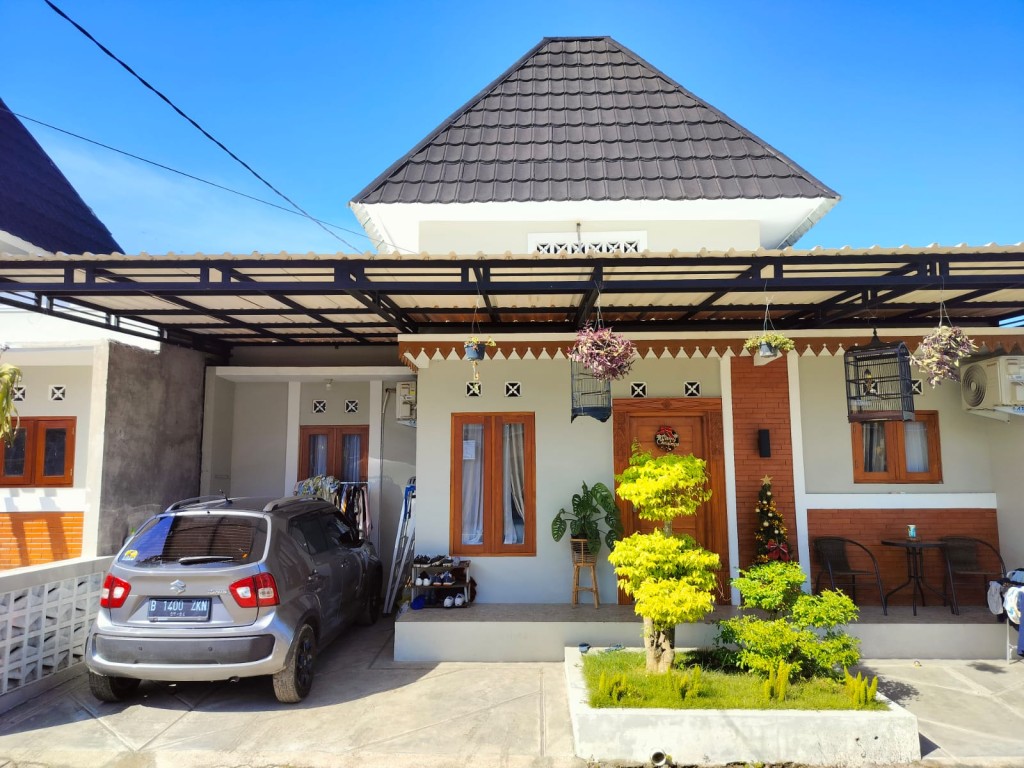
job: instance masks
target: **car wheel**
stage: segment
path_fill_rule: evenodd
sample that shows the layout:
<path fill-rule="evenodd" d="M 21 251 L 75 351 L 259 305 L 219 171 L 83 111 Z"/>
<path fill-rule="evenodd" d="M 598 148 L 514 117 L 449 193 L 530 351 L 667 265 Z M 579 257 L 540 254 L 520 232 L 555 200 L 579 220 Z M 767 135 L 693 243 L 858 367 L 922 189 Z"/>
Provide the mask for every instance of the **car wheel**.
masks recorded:
<path fill-rule="evenodd" d="M 94 697 L 101 701 L 114 703 L 124 701 L 132 696 L 138 688 L 141 681 L 139 679 L 101 675 L 90 670 L 88 674 L 90 691 Z"/>
<path fill-rule="evenodd" d="M 381 594 L 381 583 L 378 581 L 368 589 L 364 604 L 363 610 L 359 618 L 359 624 L 366 626 L 372 626 L 378 621 L 382 613 L 383 603 L 383 598 Z"/>
<path fill-rule="evenodd" d="M 308 695 L 313 683 L 316 643 L 315 633 L 309 624 L 302 624 L 288 653 L 284 669 L 273 675 L 273 685 L 276 698 L 283 703 L 296 703 L 301 701 Z"/>

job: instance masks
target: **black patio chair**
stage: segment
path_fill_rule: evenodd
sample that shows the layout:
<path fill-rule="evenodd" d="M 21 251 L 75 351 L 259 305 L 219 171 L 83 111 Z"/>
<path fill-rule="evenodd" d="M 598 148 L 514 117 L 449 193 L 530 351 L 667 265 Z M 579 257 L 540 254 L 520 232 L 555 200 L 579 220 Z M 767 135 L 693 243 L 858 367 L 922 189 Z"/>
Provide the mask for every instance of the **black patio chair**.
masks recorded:
<path fill-rule="evenodd" d="M 944 536 L 939 538 L 944 545 L 943 550 L 948 568 L 944 583 L 944 603 L 952 593 L 953 601 L 957 601 L 955 584 L 959 577 L 967 577 L 966 582 L 978 578 L 983 600 L 987 594 L 989 581 L 1006 577 L 1006 566 L 998 550 L 988 542 L 974 537 L 960 536 Z"/>
<path fill-rule="evenodd" d="M 878 563 L 875 557 L 867 547 L 851 539 L 839 537 L 816 537 L 812 543 L 821 568 L 815 582 L 815 592 L 819 592 L 822 578 L 827 575 L 832 588 L 836 589 L 845 584 L 850 585 L 850 597 L 856 603 L 857 577 L 874 577 L 879 594 L 884 615 L 887 615 L 887 603 L 882 585 Z M 852 566 L 847 548 L 862 550 L 870 562 L 871 570 Z"/>

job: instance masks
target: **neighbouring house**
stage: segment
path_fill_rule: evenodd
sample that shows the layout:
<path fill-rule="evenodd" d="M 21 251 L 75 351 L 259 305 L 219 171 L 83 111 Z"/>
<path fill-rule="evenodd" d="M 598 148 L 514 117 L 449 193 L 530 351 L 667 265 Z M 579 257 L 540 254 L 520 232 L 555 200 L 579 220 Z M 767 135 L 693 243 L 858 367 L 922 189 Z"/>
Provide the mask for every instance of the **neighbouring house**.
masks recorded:
<path fill-rule="evenodd" d="M 722 556 L 723 600 L 728 577 L 753 562 L 757 496 L 762 477 L 769 476 L 795 553 L 809 571 L 813 537 L 841 533 L 873 548 L 891 585 L 905 578 L 904 553 L 879 544 L 914 522 L 923 537 L 969 532 L 996 545 L 1014 565 L 1024 560 L 1024 506 L 1014 458 L 1024 450 L 1024 418 L 1004 412 L 1024 402 L 1024 388 L 997 362 L 1022 353 L 1024 332 L 1000 324 L 1024 310 L 1024 245 L 795 250 L 794 246 L 840 197 L 790 159 L 609 37 L 544 39 L 357 195 L 351 207 L 378 248 L 377 255 L 126 256 L 118 253 L 5 253 L 0 258 L 1 290 L 25 295 L 29 310 L 87 306 L 100 323 L 162 342 L 162 350 L 214 361 L 186 383 L 189 417 L 203 420 L 197 491 L 242 494 L 284 493 L 304 475 L 326 469 L 368 483 L 382 551 L 389 556 L 403 485 L 416 475 L 416 551 L 471 557 L 479 602 L 564 603 L 571 599 L 568 545 L 550 538 L 550 519 L 583 483 L 613 482 L 635 440 L 657 451 L 653 435 L 664 428 L 709 463 L 714 494 L 699 516 L 678 524 Z M 844 352 L 878 335 L 914 347 L 938 321 L 939 303 L 980 344 L 979 359 L 997 361 L 991 397 L 971 406 L 956 383 L 916 384 L 911 421 L 849 422 Z M 611 385 L 608 420 L 570 416 L 575 380 L 566 354 L 577 328 L 598 319 L 631 337 L 641 353 L 628 377 Z M 763 329 L 766 320 L 796 341 L 796 350 L 767 363 L 743 349 L 743 339 Z M 463 341 L 474 334 L 497 342 L 475 368 L 464 359 Z M 605 561 L 597 569 L 602 600 L 615 600 L 614 575 Z M 148 417 L 150 431 L 159 435 L 166 412 Z M 133 474 L 134 499 L 149 491 Z M 643 526 L 627 509 L 627 531 Z M 105 507 L 86 524 L 103 527 Z M 937 584 L 939 563 L 925 563 Z"/>

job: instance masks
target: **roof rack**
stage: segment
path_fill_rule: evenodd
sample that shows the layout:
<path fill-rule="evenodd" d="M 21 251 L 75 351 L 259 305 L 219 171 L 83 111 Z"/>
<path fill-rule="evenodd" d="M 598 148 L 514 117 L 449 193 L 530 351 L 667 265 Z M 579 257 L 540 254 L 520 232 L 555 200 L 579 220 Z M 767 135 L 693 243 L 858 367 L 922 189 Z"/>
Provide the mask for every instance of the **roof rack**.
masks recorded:
<path fill-rule="evenodd" d="M 285 497 L 269 502 L 263 509 L 264 512 L 269 512 L 296 504 L 302 503 L 307 504 L 311 501 L 325 501 L 318 497 L 314 499 L 308 496 L 292 496 Z"/>
<path fill-rule="evenodd" d="M 170 512 L 181 508 L 190 504 L 216 500 L 231 503 L 226 493 L 222 493 L 192 497 L 175 502 L 168 507 L 164 512 Z"/>

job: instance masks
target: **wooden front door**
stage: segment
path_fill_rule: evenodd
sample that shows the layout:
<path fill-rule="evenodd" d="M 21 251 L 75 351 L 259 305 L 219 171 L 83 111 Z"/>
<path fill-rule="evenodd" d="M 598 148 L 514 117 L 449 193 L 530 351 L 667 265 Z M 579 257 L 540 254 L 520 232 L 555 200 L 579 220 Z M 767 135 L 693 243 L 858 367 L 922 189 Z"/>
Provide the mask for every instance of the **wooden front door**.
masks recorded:
<path fill-rule="evenodd" d="M 671 427 L 678 435 L 678 445 L 673 452 L 682 455 L 690 453 L 706 460 L 712 493 L 711 499 L 703 505 L 695 516 L 680 516 L 673 521 L 673 530 L 677 533 L 686 533 L 694 537 L 700 545 L 721 557 L 721 567 L 718 573 L 719 587 L 718 602 L 729 602 L 728 530 L 725 491 L 723 432 L 721 400 L 716 398 L 645 398 L 641 399 L 617 399 L 613 401 L 614 463 L 616 475 L 627 467 L 632 444 L 636 443 L 656 457 L 666 452 L 655 443 L 655 435 L 661 427 Z M 627 536 L 635 532 L 647 533 L 662 524 L 641 519 L 631 504 L 618 499 L 623 515 L 623 525 Z M 620 590 L 619 603 L 632 602 Z"/>

